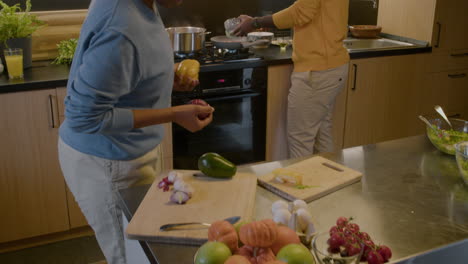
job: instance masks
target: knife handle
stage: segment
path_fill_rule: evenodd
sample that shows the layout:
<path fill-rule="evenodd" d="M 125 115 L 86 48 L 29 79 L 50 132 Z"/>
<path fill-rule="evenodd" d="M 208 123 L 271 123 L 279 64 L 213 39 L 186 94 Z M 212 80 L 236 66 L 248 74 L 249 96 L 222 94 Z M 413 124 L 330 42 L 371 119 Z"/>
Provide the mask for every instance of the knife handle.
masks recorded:
<path fill-rule="evenodd" d="M 162 225 L 160 228 L 160 231 L 166 231 L 174 229 L 176 227 L 188 225 L 201 225 L 209 227 L 211 225 L 207 223 L 195 222 L 189 222 L 187 223 L 178 223 Z"/>

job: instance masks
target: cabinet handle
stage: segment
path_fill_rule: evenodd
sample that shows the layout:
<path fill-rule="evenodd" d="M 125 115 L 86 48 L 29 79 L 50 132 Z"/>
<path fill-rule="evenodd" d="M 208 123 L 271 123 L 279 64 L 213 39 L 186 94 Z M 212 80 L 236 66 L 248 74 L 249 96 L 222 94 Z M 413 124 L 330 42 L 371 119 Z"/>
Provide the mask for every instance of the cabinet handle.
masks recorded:
<path fill-rule="evenodd" d="M 468 56 L 468 52 L 466 53 L 458 53 L 450 54 L 451 57 L 463 57 Z"/>
<path fill-rule="evenodd" d="M 463 73 L 459 74 L 448 74 L 448 77 L 451 78 L 463 78 L 467 76 L 467 75 L 466 73 Z"/>
<path fill-rule="evenodd" d="M 356 86 L 357 72 L 358 68 L 357 64 L 353 64 L 352 67 L 353 65 L 354 74 L 353 85 L 351 89 L 351 90 L 355 91 L 356 90 Z"/>
<path fill-rule="evenodd" d="M 49 100 L 50 108 L 51 118 L 52 124 L 51 128 L 56 128 L 55 124 L 54 111 L 53 102 L 54 98 L 53 98 L 54 96 L 53 95 L 49 95 Z"/>
<path fill-rule="evenodd" d="M 435 45 L 433 46 L 437 48 L 438 48 L 440 44 L 441 29 L 442 25 L 440 22 L 436 22 L 436 24 L 438 28 L 437 33 L 438 31 L 437 36 L 437 40 Z"/>

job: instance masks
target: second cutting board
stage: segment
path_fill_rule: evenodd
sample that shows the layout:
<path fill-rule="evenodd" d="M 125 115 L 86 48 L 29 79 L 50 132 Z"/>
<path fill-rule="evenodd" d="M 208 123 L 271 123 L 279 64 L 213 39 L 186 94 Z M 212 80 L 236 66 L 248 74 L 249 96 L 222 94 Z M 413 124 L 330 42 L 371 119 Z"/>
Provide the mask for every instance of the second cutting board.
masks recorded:
<path fill-rule="evenodd" d="M 210 223 L 233 216 L 240 216 L 242 220 L 248 221 L 252 220 L 255 200 L 256 183 L 257 178 L 254 174 L 248 173 L 238 173 L 230 179 L 217 179 L 205 177 L 196 177 L 192 176 L 200 171 L 178 170 L 183 176 L 184 181 L 190 184 L 194 189 L 194 193 L 191 199 L 185 204 L 176 204 L 169 201 L 171 191 L 165 192 L 157 186 L 159 181 L 165 174 L 161 175 L 151 186 L 130 222 L 126 230 L 126 234 L 128 238 L 155 242 L 192 245 L 200 245 L 207 241 L 207 228 L 185 229 L 166 231 L 159 231 L 160 226 L 167 224 L 185 222 L 201 222 Z"/>
<path fill-rule="evenodd" d="M 359 181 L 363 174 L 337 163 L 319 156 L 315 156 L 313 157 L 283 168 L 302 175 L 302 184 L 304 188 L 298 188 L 289 184 L 279 183 L 275 180 L 275 175 L 271 173 L 258 177 L 258 184 L 268 190 L 282 197 L 287 200 L 292 201 L 298 199 L 308 202 L 319 198 L 346 186 Z"/>

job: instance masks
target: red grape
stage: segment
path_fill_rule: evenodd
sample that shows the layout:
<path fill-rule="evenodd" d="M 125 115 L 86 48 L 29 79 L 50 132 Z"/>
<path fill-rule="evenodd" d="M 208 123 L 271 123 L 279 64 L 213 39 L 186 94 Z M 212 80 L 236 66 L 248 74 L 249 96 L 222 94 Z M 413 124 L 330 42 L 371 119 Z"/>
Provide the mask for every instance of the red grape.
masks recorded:
<path fill-rule="evenodd" d="M 336 226 L 332 226 L 329 231 L 330 236 L 334 234 L 334 233 L 341 232 L 339 228 Z"/>
<path fill-rule="evenodd" d="M 360 232 L 357 234 L 360 239 L 364 241 L 365 240 L 371 240 L 371 239 L 368 233 L 364 232 Z"/>
<path fill-rule="evenodd" d="M 379 246 L 377 251 L 383 258 L 384 262 L 386 262 L 391 258 L 392 254 L 391 249 L 388 247 L 384 245 L 380 245 L 382 246 Z"/>
<path fill-rule="evenodd" d="M 345 237 L 346 241 L 349 243 L 353 244 L 358 242 L 358 238 L 356 236 L 353 235 Z"/>
<path fill-rule="evenodd" d="M 352 232 L 353 233 L 358 233 L 360 229 L 359 227 L 360 226 L 354 223 L 348 223 L 346 226 L 346 228 Z"/>
<path fill-rule="evenodd" d="M 334 248 L 328 247 L 327 249 L 329 253 L 335 254 L 333 253 L 339 253 L 340 252 L 340 248 Z"/>
<path fill-rule="evenodd" d="M 336 222 L 336 225 L 339 227 L 345 227 L 348 222 L 348 219 L 345 217 L 339 217 Z"/>
<path fill-rule="evenodd" d="M 344 230 L 343 228 L 343 233 L 345 237 L 348 237 L 353 235 L 353 232 L 350 232 L 352 231 L 346 228 Z"/>
<path fill-rule="evenodd" d="M 368 264 L 383 264 L 384 262 L 384 260 L 382 256 L 376 251 L 375 250 L 371 250 L 367 255 L 367 258 Z"/>
<path fill-rule="evenodd" d="M 353 244 L 349 244 L 346 246 L 346 250 L 348 254 L 348 256 L 352 256 L 357 255 L 360 253 L 361 249 L 361 248 L 358 244 L 354 243 Z"/>
<path fill-rule="evenodd" d="M 336 249 L 345 244 L 345 241 L 343 237 L 338 233 L 336 233 L 332 235 L 328 241 L 328 243 L 332 249 Z"/>

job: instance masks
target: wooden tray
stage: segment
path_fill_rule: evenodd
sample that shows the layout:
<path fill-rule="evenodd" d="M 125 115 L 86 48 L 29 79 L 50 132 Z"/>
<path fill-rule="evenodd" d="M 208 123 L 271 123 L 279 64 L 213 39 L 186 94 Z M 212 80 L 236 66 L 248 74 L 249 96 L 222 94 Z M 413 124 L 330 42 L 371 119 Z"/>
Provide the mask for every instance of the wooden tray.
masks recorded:
<path fill-rule="evenodd" d="M 192 245 L 200 245 L 207 241 L 207 228 L 202 228 L 187 230 L 159 231 L 160 226 L 171 223 L 188 222 L 204 222 L 209 223 L 232 216 L 241 216 L 241 220 L 252 220 L 255 200 L 256 184 L 257 178 L 254 174 L 246 173 L 238 173 L 231 179 L 216 179 L 205 177 L 194 177 L 193 173 L 199 173 L 199 171 L 177 170 L 183 174 L 184 181 L 192 185 L 195 191 L 193 197 L 185 204 L 180 205 L 169 202 L 171 191 L 165 192 L 157 187 L 159 180 L 166 175 L 162 175 L 153 183 L 129 224 L 126 230 L 126 234 L 128 238 L 155 242 Z"/>
<path fill-rule="evenodd" d="M 312 186 L 304 189 L 299 189 L 291 185 L 275 182 L 273 173 L 263 175 L 258 178 L 258 184 L 263 187 L 280 196 L 287 200 L 291 201 L 299 199 L 309 202 L 319 198 L 346 186 L 359 181 L 363 175 L 359 172 L 351 169 L 332 161 L 319 156 L 315 156 L 311 158 L 297 163 L 284 168 L 289 170 L 301 173 L 303 177 L 303 185 Z"/>

